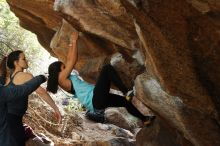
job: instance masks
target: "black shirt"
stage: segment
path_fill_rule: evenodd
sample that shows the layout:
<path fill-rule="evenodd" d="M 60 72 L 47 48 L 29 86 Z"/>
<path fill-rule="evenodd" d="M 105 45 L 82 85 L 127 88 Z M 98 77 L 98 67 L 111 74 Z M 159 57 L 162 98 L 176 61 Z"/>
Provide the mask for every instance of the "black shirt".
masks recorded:
<path fill-rule="evenodd" d="M 8 111 L 8 105 L 7 107 L 8 102 L 14 101 L 16 99 L 21 99 L 30 94 L 37 89 L 40 85 L 42 83 L 46 81 L 44 76 L 40 75 L 41 76 L 37 76 L 32 79 L 24 84 L 20 85 L 8 86 L 4 86 L 0 84 L 0 146 L 16 146 L 16 145 L 11 137 L 8 129 L 7 128 L 6 116 Z"/>

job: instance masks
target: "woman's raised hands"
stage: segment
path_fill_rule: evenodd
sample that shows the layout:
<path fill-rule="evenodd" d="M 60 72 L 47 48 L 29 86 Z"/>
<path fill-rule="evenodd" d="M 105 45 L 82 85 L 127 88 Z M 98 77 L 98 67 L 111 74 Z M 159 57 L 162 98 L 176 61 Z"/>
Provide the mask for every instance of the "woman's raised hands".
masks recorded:
<path fill-rule="evenodd" d="M 72 47 L 73 45 L 74 42 L 75 44 L 78 38 L 79 33 L 76 31 L 74 31 L 71 35 L 70 40 L 70 42 L 69 46 Z"/>
<path fill-rule="evenodd" d="M 79 33 L 76 31 L 75 31 L 71 34 L 70 43 L 72 41 L 76 41 L 78 38 Z"/>

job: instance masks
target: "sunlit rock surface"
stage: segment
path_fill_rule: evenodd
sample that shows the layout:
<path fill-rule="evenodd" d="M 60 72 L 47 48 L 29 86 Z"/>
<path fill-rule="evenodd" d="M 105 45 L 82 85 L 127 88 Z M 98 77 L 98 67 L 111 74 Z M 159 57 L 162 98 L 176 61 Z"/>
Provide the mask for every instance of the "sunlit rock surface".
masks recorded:
<path fill-rule="evenodd" d="M 78 44 L 80 57 L 77 66 L 84 77 L 89 79 L 94 82 L 102 65 L 111 61 L 111 54 L 121 53 L 125 61 L 119 62 L 114 65 L 120 73 L 129 88 L 131 88 L 134 83 L 137 91 L 137 98 L 140 100 L 156 114 L 157 118 L 154 124 L 147 128 L 143 128 L 137 136 L 137 145 L 168 146 L 216 146 L 220 145 L 220 121 L 219 117 L 220 113 L 220 70 L 219 66 L 220 58 L 220 0 L 214 0 L 117 0 L 33 0 L 29 1 L 25 0 L 7 0 L 11 7 L 11 10 L 19 17 L 21 26 L 37 34 L 40 43 L 53 55 L 64 61 L 69 43 L 69 36 L 74 29 L 80 31 L 79 43 Z"/>

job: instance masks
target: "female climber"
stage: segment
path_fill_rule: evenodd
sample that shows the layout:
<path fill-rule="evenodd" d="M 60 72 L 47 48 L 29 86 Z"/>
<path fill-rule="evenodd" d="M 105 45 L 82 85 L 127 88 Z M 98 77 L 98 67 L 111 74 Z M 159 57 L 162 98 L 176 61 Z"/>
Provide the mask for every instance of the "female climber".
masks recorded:
<path fill-rule="evenodd" d="M 109 93 L 111 82 L 121 91 L 122 91 L 125 96 L 128 90 L 122 82 L 119 76 L 115 70 L 112 65 L 105 65 L 102 69 L 95 85 L 88 83 L 81 78 L 76 72 L 72 72 L 77 61 L 78 54 L 77 50 L 77 46 L 78 32 L 73 32 L 71 38 L 67 56 L 65 64 L 60 61 L 53 62 L 49 67 L 48 70 L 49 75 L 48 79 L 47 90 L 53 93 L 56 93 L 58 89 L 58 85 L 63 89 L 68 92 L 75 94 L 75 96 L 80 102 L 83 105 L 91 112 L 95 112 L 97 110 L 103 110 L 108 107 L 125 107 L 129 113 L 141 119 L 143 123 L 147 125 L 151 123 L 155 116 L 145 116 L 136 109 L 130 101 L 131 97 L 128 96 L 127 97 Z M 103 122 L 105 121 L 100 121 Z"/>

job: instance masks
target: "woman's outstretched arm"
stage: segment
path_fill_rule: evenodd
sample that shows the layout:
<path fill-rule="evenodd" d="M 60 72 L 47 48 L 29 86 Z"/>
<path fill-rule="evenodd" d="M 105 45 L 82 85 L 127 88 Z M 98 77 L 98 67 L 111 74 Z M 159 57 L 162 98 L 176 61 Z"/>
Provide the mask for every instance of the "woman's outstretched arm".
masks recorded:
<path fill-rule="evenodd" d="M 5 93 L 5 95 L 3 96 L 7 97 L 7 101 L 9 101 L 9 102 L 16 99 L 17 98 L 25 98 L 23 97 L 27 96 L 37 89 L 40 85 L 41 84 L 46 81 L 46 77 L 42 75 L 37 75 L 39 76 L 34 77 L 30 80 L 25 83 L 20 85 L 10 86 L 3 86 L 4 90 L 5 91 L 1 94 Z"/>
<path fill-rule="evenodd" d="M 55 112 L 55 115 L 59 123 L 61 122 L 61 114 L 58 108 L 55 103 L 51 97 L 46 91 L 46 90 L 41 87 L 42 86 L 37 86 L 39 87 L 35 90 L 36 92 L 47 104 L 51 106 L 51 108 L 53 108 Z M 21 73 L 23 77 L 23 81 L 24 83 L 29 81 L 34 78 L 32 77 L 34 76 L 30 73 L 27 73 L 23 72 Z"/>
<path fill-rule="evenodd" d="M 64 82 L 66 82 L 64 81 L 68 78 L 76 63 L 78 58 L 77 42 L 78 36 L 78 32 L 73 32 L 71 36 L 70 41 L 72 43 L 70 43 L 68 52 L 65 65 L 65 69 L 62 71 L 61 72 L 59 77 L 59 81 Z"/>
<path fill-rule="evenodd" d="M 58 123 L 61 123 L 62 117 L 58 107 L 57 106 L 54 101 L 45 89 L 40 86 L 36 91 L 36 92 L 40 97 L 41 98 L 49 105 L 51 106 L 51 109 L 52 107 L 55 113 L 55 115 L 58 121 Z"/>

